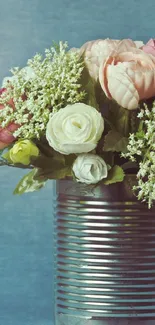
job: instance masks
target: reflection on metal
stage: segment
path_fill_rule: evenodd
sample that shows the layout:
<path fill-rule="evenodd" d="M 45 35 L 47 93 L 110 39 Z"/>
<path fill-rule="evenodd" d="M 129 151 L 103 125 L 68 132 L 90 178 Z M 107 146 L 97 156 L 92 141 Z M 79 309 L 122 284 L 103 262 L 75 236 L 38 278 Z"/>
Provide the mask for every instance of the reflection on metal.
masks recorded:
<path fill-rule="evenodd" d="M 127 182 L 110 186 L 99 186 L 90 190 L 81 184 L 76 184 L 69 180 L 62 180 L 57 183 L 55 196 L 57 205 L 55 221 L 55 325 L 155 325 L 155 210 L 148 210 L 146 206 L 138 202 L 132 194 Z"/>

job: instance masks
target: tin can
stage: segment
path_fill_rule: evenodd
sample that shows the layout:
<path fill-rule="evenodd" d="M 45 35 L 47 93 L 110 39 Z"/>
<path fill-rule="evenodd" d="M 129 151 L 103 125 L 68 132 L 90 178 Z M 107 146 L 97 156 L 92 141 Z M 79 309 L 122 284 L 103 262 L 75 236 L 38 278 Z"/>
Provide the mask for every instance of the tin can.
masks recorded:
<path fill-rule="evenodd" d="M 101 185 L 94 187 L 88 186 L 68 180 L 61 180 L 56 183 L 55 193 L 56 211 L 54 224 L 55 236 L 54 250 L 55 254 L 55 325 L 155 325 L 155 209 L 149 210 L 147 206 L 139 202 L 133 194 L 131 190 L 131 176 L 122 183 L 118 183 L 110 186 Z"/>

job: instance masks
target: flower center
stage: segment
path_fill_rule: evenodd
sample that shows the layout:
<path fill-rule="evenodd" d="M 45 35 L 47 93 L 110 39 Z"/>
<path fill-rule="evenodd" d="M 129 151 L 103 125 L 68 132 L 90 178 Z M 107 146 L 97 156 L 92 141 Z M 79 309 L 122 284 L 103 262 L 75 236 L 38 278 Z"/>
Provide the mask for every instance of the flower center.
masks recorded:
<path fill-rule="evenodd" d="M 80 122 L 74 121 L 72 121 L 73 126 L 74 126 L 80 129 L 82 128 Z"/>

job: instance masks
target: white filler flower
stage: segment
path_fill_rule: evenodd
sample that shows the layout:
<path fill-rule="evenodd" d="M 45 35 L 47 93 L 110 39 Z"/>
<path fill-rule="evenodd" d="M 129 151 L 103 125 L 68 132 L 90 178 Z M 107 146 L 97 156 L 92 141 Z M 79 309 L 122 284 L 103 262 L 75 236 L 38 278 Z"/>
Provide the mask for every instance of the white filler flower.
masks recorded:
<path fill-rule="evenodd" d="M 93 154 L 80 154 L 75 160 L 72 168 L 75 176 L 78 182 L 80 182 L 88 184 L 95 184 L 97 183 L 104 178 L 106 178 L 108 173 L 107 166 L 105 162 L 100 156 Z"/>
<path fill-rule="evenodd" d="M 30 67 L 25 67 L 20 70 L 24 73 L 23 75 L 23 79 L 24 77 L 25 81 L 29 81 L 30 79 L 34 79 L 36 76 L 33 69 Z M 13 76 L 9 77 L 5 77 L 2 82 L 2 87 L 5 87 L 8 81 L 12 81 L 13 82 L 14 80 L 18 80 L 17 77 L 18 76 Z"/>
<path fill-rule="evenodd" d="M 97 145 L 98 142 L 102 135 L 104 128 L 104 121 L 101 114 L 93 107 L 82 103 L 77 103 L 72 105 L 68 105 L 52 115 L 47 125 L 46 133 L 46 137 L 51 147 L 62 154 L 83 153 L 92 151 Z"/>

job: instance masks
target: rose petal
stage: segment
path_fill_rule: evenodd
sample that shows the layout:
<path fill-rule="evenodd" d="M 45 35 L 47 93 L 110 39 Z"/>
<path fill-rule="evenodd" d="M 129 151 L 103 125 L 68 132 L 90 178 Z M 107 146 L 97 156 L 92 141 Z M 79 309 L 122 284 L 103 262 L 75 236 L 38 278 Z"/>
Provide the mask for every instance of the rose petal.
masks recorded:
<path fill-rule="evenodd" d="M 0 96 L 5 90 L 6 92 L 6 88 L 0 88 Z"/>
<path fill-rule="evenodd" d="M 121 67 L 122 66 L 109 65 L 107 61 L 103 68 L 101 67 L 99 77 L 101 85 L 104 91 L 106 90 L 106 95 L 107 93 L 107 88 L 108 90 L 108 97 L 113 98 L 117 101 L 118 104 L 125 108 L 128 108 L 129 110 L 134 109 L 138 106 L 139 96 L 139 95 L 132 81 L 126 73 L 123 66 Z M 109 64 L 111 59 L 113 58 L 109 58 Z"/>
<path fill-rule="evenodd" d="M 6 129 L 4 129 L 0 131 L 0 141 L 5 143 L 8 144 L 12 143 L 15 139 L 15 137 Z"/>
<path fill-rule="evenodd" d="M 155 56 L 155 40 L 154 39 L 150 39 L 146 44 L 142 46 L 142 50 L 146 53 L 150 54 L 154 56 Z"/>
<path fill-rule="evenodd" d="M 7 126 L 7 130 L 11 132 L 13 132 L 17 130 L 20 126 L 20 125 L 15 123 L 11 123 Z"/>
<path fill-rule="evenodd" d="M 135 109 L 138 105 L 139 99 L 146 99 L 155 96 L 155 58 L 151 54 L 149 55 L 145 53 L 141 50 L 134 48 L 130 48 L 130 51 L 126 52 L 121 52 L 113 51 L 106 61 L 101 64 L 99 71 L 99 79 L 101 86 L 105 93 L 107 97 L 111 99 L 114 98 L 118 103 L 120 105 L 128 109 Z"/>
<path fill-rule="evenodd" d="M 1 150 L 7 147 L 9 145 L 0 141 L 0 150 Z"/>
<path fill-rule="evenodd" d="M 112 99 L 112 97 L 109 91 L 108 86 L 107 73 L 107 69 L 110 64 L 112 64 L 113 60 L 113 58 L 111 55 L 106 61 L 105 63 L 103 59 L 103 61 L 100 67 L 99 72 L 99 80 L 102 88 L 108 98 Z"/>
<path fill-rule="evenodd" d="M 15 105 L 14 104 L 13 99 L 10 99 L 7 104 L 9 105 L 14 109 L 15 109 Z M 7 88 L 1 88 L 0 91 L 0 95 L 7 90 L 5 89 Z M 2 104 L 0 104 L 0 109 L 3 109 L 4 107 L 4 105 Z"/>
<path fill-rule="evenodd" d="M 141 48 L 143 45 L 144 47 L 144 45 L 143 41 L 134 41 L 135 44 L 137 48 Z"/>
<path fill-rule="evenodd" d="M 130 110 L 137 108 L 139 100 L 139 96 L 138 92 L 136 88 L 129 77 L 124 71 L 124 70 L 119 67 L 115 66 L 109 66 L 108 69 L 108 88 L 112 97 L 117 101 L 117 103 L 121 105 L 121 106 Z"/>

